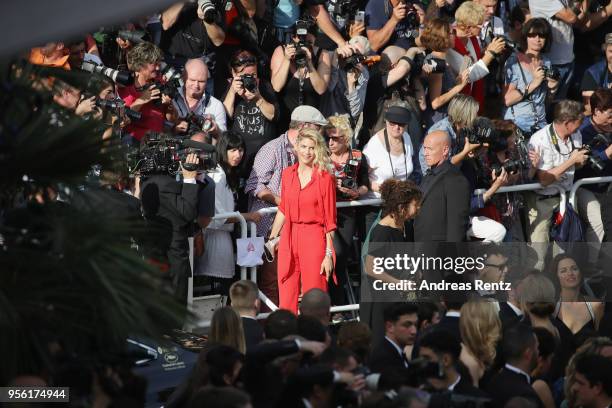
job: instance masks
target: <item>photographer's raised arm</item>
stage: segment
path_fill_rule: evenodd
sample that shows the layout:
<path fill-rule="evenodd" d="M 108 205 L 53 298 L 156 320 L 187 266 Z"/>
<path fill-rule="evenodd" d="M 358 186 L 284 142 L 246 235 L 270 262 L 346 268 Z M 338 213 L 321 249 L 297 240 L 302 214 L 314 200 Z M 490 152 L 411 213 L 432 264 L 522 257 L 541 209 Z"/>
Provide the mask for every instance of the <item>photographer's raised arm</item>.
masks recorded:
<path fill-rule="evenodd" d="M 417 54 L 423 52 L 422 48 L 417 47 L 413 47 L 408 50 L 404 56 L 400 58 L 396 65 L 388 72 L 387 79 L 387 85 L 388 87 L 394 84 L 403 78 L 411 71 L 414 59 Z"/>
<path fill-rule="evenodd" d="M 407 12 L 405 3 L 401 2 L 393 8 L 393 12 L 388 21 L 379 29 L 370 29 L 366 30 L 368 39 L 370 41 L 370 45 L 373 50 L 379 52 L 389 41 L 393 35 L 396 25 L 406 17 Z"/>
<path fill-rule="evenodd" d="M 568 160 L 567 160 L 558 166 L 547 170 L 538 169 L 537 174 L 538 181 L 543 185 L 546 186 L 560 180 L 561 176 L 574 166 L 582 166 L 586 162 L 588 155 L 584 149 L 575 149 L 571 154 Z"/>
<path fill-rule="evenodd" d="M 221 46 L 225 40 L 225 33 L 223 29 L 219 25 L 215 23 L 210 24 L 203 20 L 202 19 L 202 23 L 203 23 L 208 36 L 213 44 L 217 47 Z"/>
<path fill-rule="evenodd" d="M 280 45 L 275 50 L 272 56 L 270 65 L 271 71 L 271 83 L 275 92 L 279 92 L 283 89 L 287 82 L 290 70 L 291 60 L 295 55 L 295 47 L 292 46 Z"/>
<path fill-rule="evenodd" d="M 176 22 L 180 13 L 184 7 L 185 3 L 181 1 L 169 7 L 169 8 L 162 12 L 161 16 L 162 28 L 164 31 L 169 30 Z"/>
<path fill-rule="evenodd" d="M 331 19 L 327 11 L 323 5 L 313 5 L 308 7 L 311 15 L 316 21 L 317 25 L 323 33 L 336 43 L 338 50 L 337 50 L 340 55 L 346 56 L 350 55 L 346 41 L 338 31 Z"/>
<path fill-rule="evenodd" d="M 329 83 L 331 71 L 331 56 L 329 52 L 324 50 L 321 51 L 318 63 L 318 67 L 315 69 L 312 59 L 315 57 L 310 50 L 306 50 L 308 65 L 308 70 L 310 74 L 310 80 L 313 88 L 319 95 L 323 95 L 326 91 Z"/>

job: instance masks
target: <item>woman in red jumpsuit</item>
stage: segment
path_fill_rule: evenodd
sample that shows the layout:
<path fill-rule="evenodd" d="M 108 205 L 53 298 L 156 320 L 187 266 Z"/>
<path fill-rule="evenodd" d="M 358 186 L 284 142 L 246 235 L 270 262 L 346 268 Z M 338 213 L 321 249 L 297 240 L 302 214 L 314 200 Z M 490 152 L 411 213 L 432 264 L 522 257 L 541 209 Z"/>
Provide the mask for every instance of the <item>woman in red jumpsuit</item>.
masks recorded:
<path fill-rule="evenodd" d="M 271 231 L 270 240 L 281 234 L 278 250 L 278 265 L 279 307 L 297 313 L 299 295 L 313 288 L 318 288 L 327 291 L 327 281 L 333 271 L 335 258 L 333 246 L 333 234 L 336 228 L 336 182 L 330 172 L 330 161 L 325 142 L 319 131 L 312 129 L 301 129 L 296 141 L 296 151 L 299 163 L 285 169 L 282 174 L 281 185 L 281 201 Z"/>

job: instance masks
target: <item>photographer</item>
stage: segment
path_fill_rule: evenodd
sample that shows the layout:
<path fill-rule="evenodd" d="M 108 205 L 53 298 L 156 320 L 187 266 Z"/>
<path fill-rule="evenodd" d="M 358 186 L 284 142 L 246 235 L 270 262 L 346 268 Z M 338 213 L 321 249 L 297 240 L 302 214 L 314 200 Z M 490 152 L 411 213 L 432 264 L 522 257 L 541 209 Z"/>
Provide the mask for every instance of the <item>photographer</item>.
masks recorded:
<path fill-rule="evenodd" d="M 275 123 L 278 119 L 280 111 L 276 96 L 269 81 L 258 77 L 257 59 L 251 52 L 244 50 L 238 50 L 232 57 L 230 61 L 231 71 L 231 83 L 223 102 L 228 115 L 232 122 L 231 131 L 242 136 L 245 143 L 245 157 L 241 171 L 241 176 L 246 179 L 249 175 L 256 154 L 262 146 L 276 137 L 276 128 Z"/>
<path fill-rule="evenodd" d="M 229 288 L 235 273 L 235 258 L 231 233 L 234 229 L 234 223 L 240 222 L 236 217 L 223 220 L 213 220 L 204 231 L 205 250 L 202 256 L 194 260 L 194 274 L 209 276 L 220 282 L 221 294 L 225 296 L 229 296 Z M 219 162 L 216 168 L 209 170 L 208 174 L 215 183 L 215 214 L 234 212 L 236 208 L 234 196 L 238 189 L 238 169 L 244 156 L 244 141 L 239 135 L 228 132 L 221 137 L 217 146 L 217 151 Z M 242 214 L 247 221 L 258 222 L 262 217 L 257 212 Z"/>
<path fill-rule="evenodd" d="M 207 84 L 209 80 L 209 71 L 207 65 L 200 59 L 192 59 L 187 61 L 184 68 L 184 86 L 177 89 L 176 96 L 172 101 L 175 113 L 178 117 L 175 130 L 180 133 L 189 133 L 191 129 L 199 131 L 206 130 L 216 141 L 227 128 L 225 108 L 221 102 L 207 92 Z M 201 129 L 204 125 L 208 129 Z"/>
<path fill-rule="evenodd" d="M 604 58 L 587 69 L 582 79 L 581 87 L 582 95 L 585 100 L 584 103 L 588 105 L 588 100 L 595 90 L 599 88 L 610 89 L 612 86 L 612 33 L 607 33 L 605 39 L 605 41 L 601 48 Z"/>
<path fill-rule="evenodd" d="M 484 7 L 471 1 L 466 1 L 460 5 L 455 14 L 456 34 L 454 42 L 454 49 L 449 51 L 447 55 L 447 62 L 457 76 L 468 68 L 468 83 L 461 92 L 472 96 L 478 101 L 481 111 L 484 105 L 485 89 L 485 83 L 484 79 L 489 73 L 489 67 L 495 59 L 505 48 L 505 42 L 503 38 L 494 38 L 483 53 L 478 41 L 478 36 L 485 17 L 485 11 Z"/>
<path fill-rule="evenodd" d="M 415 40 L 418 35 L 418 29 L 422 22 L 420 17 L 411 1 L 403 0 L 369 0 L 365 10 L 365 18 L 367 31 L 367 36 L 373 50 L 380 51 L 389 45 L 395 45 L 407 50 L 415 45 Z"/>
<path fill-rule="evenodd" d="M 166 62 L 178 69 L 185 65 L 187 59 L 205 57 L 217 46 L 221 45 L 225 38 L 225 33 L 220 23 L 220 17 L 224 11 L 217 9 L 215 4 L 209 0 L 201 0 L 197 3 L 181 1 L 171 6 L 161 14 L 162 32 L 160 46 L 164 53 Z M 209 91 L 213 91 L 210 86 Z"/>
<path fill-rule="evenodd" d="M 480 43 L 483 46 L 488 45 L 495 36 L 505 36 L 504 23 L 499 17 L 495 16 L 498 4 L 498 0 L 474 0 L 474 3 L 479 4 L 485 8 L 485 19 L 482 25 L 479 37 Z"/>
<path fill-rule="evenodd" d="M 321 109 L 324 115 L 334 115 L 345 114 L 349 115 L 351 123 L 351 127 L 354 128 L 357 120 L 361 114 L 364 108 L 367 86 L 369 79 L 369 71 L 362 61 L 365 55 L 369 54 L 370 49 L 368 40 L 364 37 L 358 36 L 351 39 L 349 43 L 355 53 L 347 58 L 340 57 L 335 53 L 332 59 L 332 66 L 331 77 L 327 91 L 324 95 Z"/>
<path fill-rule="evenodd" d="M 528 204 L 529 210 L 530 242 L 535 243 L 548 243 L 551 224 L 551 217 L 555 209 L 559 207 L 560 199 L 558 189 L 550 186 L 559 186 L 565 191 L 569 191 L 572 186 L 576 167 L 582 166 L 587 162 L 588 154 L 586 150 L 582 148 L 582 136 L 578 130 L 583 120 L 582 105 L 576 101 L 564 100 L 555 105 L 553 123 L 534 133 L 531 137 L 529 143 L 529 149 L 537 151 L 541 158 L 538 164 L 537 178 L 540 183 L 546 187 L 531 194 Z M 539 259 L 542 263 L 545 253 L 539 253 Z M 541 247 L 540 252 L 545 249 Z"/>
<path fill-rule="evenodd" d="M 191 273 L 189 258 L 188 235 L 191 227 L 198 214 L 198 186 L 196 182 L 197 171 L 190 171 L 182 167 L 183 182 L 177 182 L 175 178 L 167 174 L 156 174 L 143 178 L 141 199 L 145 220 L 156 220 L 164 225 L 165 231 L 151 231 L 157 240 L 155 244 L 159 251 L 165 254 L 170 267 L 167 279 L 171 281 L 175 296 L 180 302 L 185 303 L 187 299 L 187 280 Z M 190 154 L 186 157 L 185 164 L 197 164 L 199 159 L 197 154 Z M 160 234 L 164 232 L 170 234 L 170 237 Z"/>
<path fill-rule="evenodd" d="M 332 165 L 337 184 L 337 201 L 357 200 L 369 191 L 368 167 L 365 158 L 361 152 L 350 147 L 353 133 L 348 116 L 332 116 L 328 118 L 329 123 L 323 131 L 329 148 Z M 331 279 L 329 283 L 330 294 L 334 305 L 346 305 L 345 289 L 350 283 L 348 279 L 347 260 L 357 255 L 352 253 L 353 240 L 356 230 L 357 213 L 355 207 L 337 208 L 337 232 L 334 236 L 334 247 L 336 251 L 336 275 L 339 283 L 334 285 Z"/>
<path fill-rule="evenodd" d="M 127 54 L 128 68 L 135 73 L 134 84 L 126 87 L 119 88 L 119 95 L 124 101 L 126 106 L 133 110 L 141 112 L 142 116 L 141 120 L 131 123 L 126 129 L 137 141 L 141 140 L 147 131 L 161 132 L 164 128 L 165 115 L 170 98 L 162 94 L 154 83 L 158 76 L 160 63 L 162 59 L 162 51 L 152 43 L 143 42 L 133 47 Z"/>
<path fill-rule="evenodd" d="M 559 84 L 558 79 L 549 59 L 541 55 L 549 49 L 552 38 L 551 27 L 545 19 L 535 18 L 528 21 L 523 27 L 523 32 L 521 40 L 521 48 L 526 52 L 515 52 L 508 59 L 505 66 L 506 76 L 505 80 L 504 97 L 506 108 L 504 119 L 511 120 L 526 134 L 531 135 L 546 125 L 546 106 L 547 98 L 553 96 Z"/>
<path fill-rule="evenodd" d="M 287 129 L 291 112 L 300 105 L 318 106 L 322 95 L 326 92 L 330 79 L 331 53 L 313 45 L 315 38 L 311 32 L 305 33 L 307 24 L 303 21 L 297 21 L 291 43 L 279 45 L 275 50 L 272 56 L 270 65 L 271 71 L 271 81 L 273 89 L 279 94 L 279 100 L 281 104 L 281 114 L 279 126 L 279 130 Z"/>

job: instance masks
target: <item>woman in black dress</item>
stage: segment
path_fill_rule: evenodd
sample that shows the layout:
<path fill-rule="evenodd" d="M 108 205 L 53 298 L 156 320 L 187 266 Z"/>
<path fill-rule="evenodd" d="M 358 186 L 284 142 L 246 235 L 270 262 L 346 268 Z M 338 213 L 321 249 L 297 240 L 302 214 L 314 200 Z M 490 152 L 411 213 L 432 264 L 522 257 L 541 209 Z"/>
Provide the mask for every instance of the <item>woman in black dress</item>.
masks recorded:
<path fill-rule="evenodd" d="M 380 282 L 373 286 L 376 280 L 385 283 L 398 283 L 405 271 L 382 272 L 378 271 L 376 258 L 395 258 L 401 249 L 397 244 L 408 242 L 406 231 L 406 222 L 414 218 L 419 210 L 422 197 L 422 193 L 413 182 L 393 179 L 387 179 L 380 187 L 382 201 L 380 219 L 370 231 L 369 237 L 364 244 L 362 253 L 366 254 L 364 262 L 364 274 L 362 280 L 362 300 L 360 308 L 360 320 L 369 325 L 375 338 L 384 336 L 383 310 L 385 306 L 384 302 L 372 302 L 372 297 L 379 298 L 385 296 L 384 291 L 376 292 L 372 289 L 380 286 Z"/>

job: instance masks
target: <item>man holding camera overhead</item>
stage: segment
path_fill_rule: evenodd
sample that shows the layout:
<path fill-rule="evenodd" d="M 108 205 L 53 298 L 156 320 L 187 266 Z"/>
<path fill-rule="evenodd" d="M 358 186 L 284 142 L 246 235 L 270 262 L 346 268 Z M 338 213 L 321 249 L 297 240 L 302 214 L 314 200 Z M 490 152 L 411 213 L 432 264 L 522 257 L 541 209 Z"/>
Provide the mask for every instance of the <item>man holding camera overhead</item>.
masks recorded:
<path fill-rule="evenodd" d="M 173 100 L 174 113 L 178 116 L 177 124 L 174 129 L 178 133 L 184 133 L 191 134 L 204 131 L 214 139 L 218 139 L 222 132 L 226 131 L 226 113 L 222 103 L 206 91 L 206 87 L 209 76 L 209 71 L 206 63 L 199 59 L 191 59 L 186 62 L 183 75 L 184 81 L 184 85 L 178 88 L 176 96 Z"/>
<path fill-rule="evenodd" d="M 213 47 L 221 46 L 225 38 L 225 33 L 221 23 L 223 10 L 219 10 L 211 0 L 200 0 L 196 3 L 182 1 L 173 5 L 163 12 L 161 16 L 162 28 L 160 47 L 164 52 L 166 62 L 176 68 L 181 68 L 190 58 L 201 58 L 209 55 Z M 212 82 L 210 82 L 208 90 L 212 93 Z M 215 68 L 211 67 L 212 72 Z"/>
<path fill-rule="evenodd" d="M 376 51 L 382 51 L 386 46 L 395 45 L 405 49 L 409 49 L 415 45 L 415 40 L 418 35 L 418 30 L 421 23 L 420 18 L 413 6 L 412 1 L 402 0 L 369 0 L 365 10 L 365 20 L 367 36 L 372 49 Z"/>

